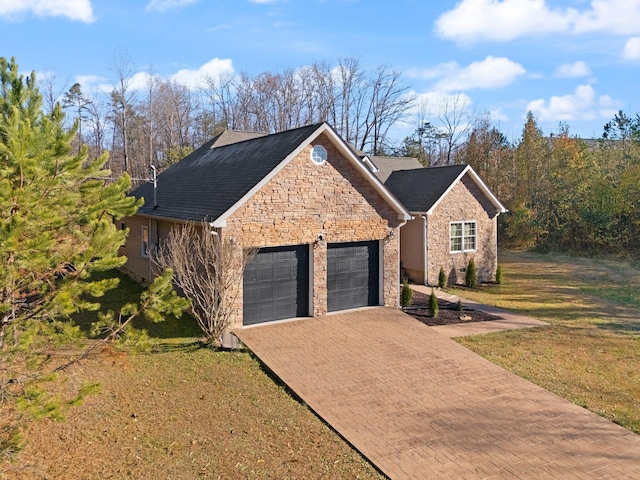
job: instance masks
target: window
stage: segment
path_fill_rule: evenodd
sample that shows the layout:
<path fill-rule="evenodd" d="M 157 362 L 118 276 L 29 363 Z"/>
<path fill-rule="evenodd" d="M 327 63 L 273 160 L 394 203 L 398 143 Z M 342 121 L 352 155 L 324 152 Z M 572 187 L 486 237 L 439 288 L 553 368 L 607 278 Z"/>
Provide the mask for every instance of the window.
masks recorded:
<path fill-rule="evenodd" d="M 148 227 L 144 226 L 142 227 L 141 246 L 141 252 L 142 256 L 146 258 L 148 257 L 149 249 L 149 231 Z"/>
<path fill-rule="evenodd" d="M 475 221 L 469 221 L 465 222 L 450 222 L 450 253 L 468 251 L 476 251 L 476 239 L 477 233 Z"/>
<path fill-rule="evenodd" d="M 314 164 L 319 165 L 323 164 L 327 159 L 327 150 L 321 145 L 317 145 L 312 148 L 311 154 L 311 158 Z"/>

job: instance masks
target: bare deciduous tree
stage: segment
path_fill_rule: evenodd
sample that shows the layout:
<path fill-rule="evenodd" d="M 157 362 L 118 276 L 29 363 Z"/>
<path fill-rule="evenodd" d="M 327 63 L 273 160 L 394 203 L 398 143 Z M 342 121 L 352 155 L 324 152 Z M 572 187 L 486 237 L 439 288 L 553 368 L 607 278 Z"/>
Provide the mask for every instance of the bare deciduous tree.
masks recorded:
<path fill-rule="evenodd" d="M 155 267 L 161 270 L 172 269 L 174 273 L 174 281 L 179 290 L 192 301 L 192 312 L 204 334 L 207 345 L 217 348 L 221 346 L 221 337 L 230 324 L 240 290 L 242 275 L 246 266 L 256 253 L 257 249 L 246 249 L 241 251 L 232 239 L 225 238 L 212 231 L 208 223 L 203 221 L 200 225 L 189 224 L 176 226 L 172 229 L 166 241 L 151 256 Z"/>

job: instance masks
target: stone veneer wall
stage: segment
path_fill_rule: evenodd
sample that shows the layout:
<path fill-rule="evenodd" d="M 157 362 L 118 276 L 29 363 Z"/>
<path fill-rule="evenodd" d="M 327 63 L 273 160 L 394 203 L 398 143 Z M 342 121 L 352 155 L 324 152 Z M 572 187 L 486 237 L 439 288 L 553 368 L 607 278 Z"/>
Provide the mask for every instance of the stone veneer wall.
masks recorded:
<path fill-rule="evenodd" d="M 312 143 L 321 144 L 328 150 L 328 160 L 322 165 L 314 165 L 310 159 L 311 145 L 307 146 L 286 166 L 248 201 L 228 218 L 226 226 L 221 233 L 235 239 L 243 248 L 306 244 L 311 245 L 313 270 L 312 293 L 312 315 L 327 314 L 326 265 L 327 243 L 373 240 L 381 240 L 383 247 L 380 251 L 383 258 L 383 285 L 381 289 L 384 306 L 398 306 L 399 284 L 399 222 L 397 214 L 375 190 L 361 172 L 347 160 L 326 136 L 322 135 Z M 237 301 L 237 315 L 232 324 L 232 328 L 242 327 L 242 292 Z M 316 242 L 320 233 L 324 234 L 325 241 Z M 388 238 L 389 228 L 393 230 L 395 236 Z"/>
<path fill-rule="evenodd" d="M 432 285 L 437 285 L 440 268 L 444 268 L 450 284 L 464 283 L 466 268 L 470 259 L 474 257 L 479 281 L 494 281 L 497 264 L 497 216 L 499 212 L 490 202 L 469 176 L 465 175 L 449 192 L 428 218 L 427 229 L 428 261 L 427 284 Z M 473 252 L 450 253 L 449 226 L 451 221 L 477 221 L 477 249 Z"/>

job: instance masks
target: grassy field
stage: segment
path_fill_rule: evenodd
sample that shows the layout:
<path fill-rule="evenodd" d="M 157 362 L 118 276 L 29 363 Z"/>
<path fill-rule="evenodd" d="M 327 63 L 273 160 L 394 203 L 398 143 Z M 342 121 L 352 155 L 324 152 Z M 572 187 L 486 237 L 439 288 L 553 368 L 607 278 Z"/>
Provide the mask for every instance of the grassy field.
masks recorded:
<path fill-rule="evenodd" d="M 640 434 L 640 269 L 622 261 L 526 253 L 501 252 L 500 261 L 505 277 L 505 284 L 484 286 L 476 291 L 451 288 L 450 292 L 467 298 L 519 312 L 549 322 L 549 327 L 500 333 L 456 339 L 462 344 L 493 362 L 545 388 L 625 427 Z"/>
<path fill-rule="evenodd" d="M 108 349 L 73 367 L 65 381 L 56 383 L 60 395 L 69 397 L 84 382 L 100 384 L 96 393 L 86 396 L 82 403 L 66 410 L 66 421 L 23 419 L 23 450 L 12 456 L 0 456 L 0 478 L 152 478 L 165 479 L 218 478 L 383 478 L 374 468 L 319 419 L 268 375 L 248 353 L 218 352 L 199 348 L 195 338 L 199 332 L 192 319 L 184 318 L 153 325 L 138 321 L 137 327 L 148 328 L 154 349 L 148 353 L 134 355 Z M 464 338 L 457 341 L 494 362 L 633 431 L 640 433 L 640 270 L 622 262 L 524 253 L 502 252 L 500 258 L 506 284 L 484 286 L 477 290 L 451 289 L 452 293 L 527 314 L 551 323 L 549 327 Z M 138 294 L 139 287 L 124 277 L 122 287 L 105 299 L 105 308 L 115 309 Z M 5 423 L 16 416 L 16 411 L 0 404 L 0 417 Z M 91 314 L 77 319 L 86 329 L 95 317 Z M 0 421 L 0 448 L 3 429 Z"/>
<path fill-rule="evenodd" d="M 264 371 L 258 361 L 246 352 L 217 352 L 199 347 L 196 337 L 199 331 L 194 320 L 187 317 L 154 324 L 138 321 L 136 327 L 148 329 L 153 346 L 151 352 L 133 355 L 108 348 L 73 367 L 64 381 L 51 385 L 62 399 L 71 398 L 83 383 L 98 384 L 97 392 L 86 396 L 80 405 L 66 408 L 64 421 L 22 419 L 23 450 L 11 456 L 2 453 L 3 427 L 21 414 L 6 404 L 0 406 L 0 470 L 0 479 L 69 478 L 229 479 L 262 478 L 296 479 L 317 478 L 337 479 L 348 478 L 361 479 L 384 478 L 340 437 Z M 123 276 L 121 287 L 105 299 L 105 308 L 116 309 L 122 304 L 135 298 L 141 287 Z M 94 314 L 77 317 L 78 323 L 88 330 Z M 53 352 L 52 361 L 63 360 L 68 351 Z"/>

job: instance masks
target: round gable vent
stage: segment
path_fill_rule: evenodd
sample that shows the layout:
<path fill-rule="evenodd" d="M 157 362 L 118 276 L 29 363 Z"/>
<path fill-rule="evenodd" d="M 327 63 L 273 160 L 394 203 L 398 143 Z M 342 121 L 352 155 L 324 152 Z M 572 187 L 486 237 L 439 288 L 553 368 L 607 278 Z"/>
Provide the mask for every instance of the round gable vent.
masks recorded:
<path fill-rule="evenodd" d="M 327 159 L 327 150 L 321 145 L 313 146 L 311 153 L 311 159 L 315 165 L 319 165 L 323 164 Z"/>

